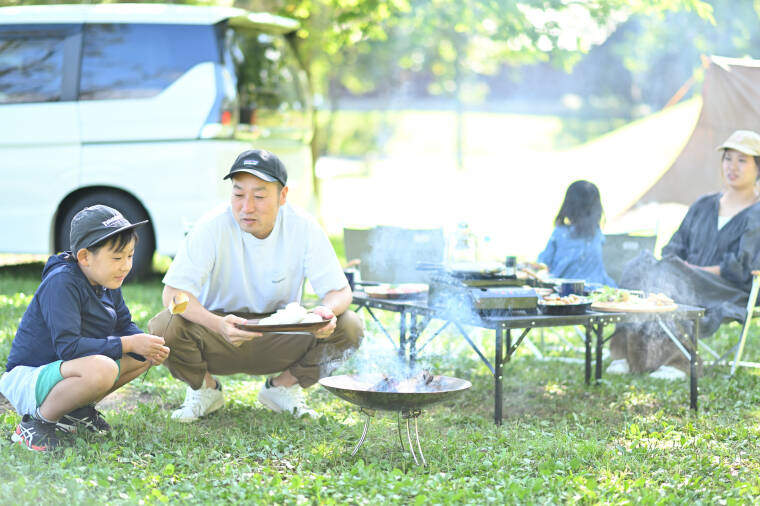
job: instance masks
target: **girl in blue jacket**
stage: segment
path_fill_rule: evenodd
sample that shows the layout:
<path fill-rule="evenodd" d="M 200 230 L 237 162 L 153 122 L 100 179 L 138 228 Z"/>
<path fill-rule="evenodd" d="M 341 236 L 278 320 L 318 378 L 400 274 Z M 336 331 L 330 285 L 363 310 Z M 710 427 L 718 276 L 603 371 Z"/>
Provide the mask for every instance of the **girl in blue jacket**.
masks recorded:
<path fill-rule="evenodd" d="M 606 273 L 602 258 L 602 245 L 605 239 L 599 228 L 603 212 L 598 188 L 591 182 L 580 180 L 574 182 L 567 188 L 564 200 L 555 220 L 555 228 L 545 248 L 538 257 L 538 261 L 547 265 L 551 276 L 555 278 L 582 279 L 590 283 L 597 283 L 614 287 L 615 283 Z"/>

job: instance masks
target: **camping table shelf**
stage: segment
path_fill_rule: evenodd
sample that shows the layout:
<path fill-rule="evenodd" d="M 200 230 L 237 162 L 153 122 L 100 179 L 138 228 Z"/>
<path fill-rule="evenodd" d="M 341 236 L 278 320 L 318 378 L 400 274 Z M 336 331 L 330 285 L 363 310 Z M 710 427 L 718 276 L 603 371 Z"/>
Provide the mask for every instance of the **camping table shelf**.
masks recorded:
<path fill-rule="evenodd" d="M 606 325 L 630 322 L 657 321 L 690 361 L 690 408 L 697 410 L 696 351 L 699 337 L 699 322 L 704 313 L 702 308 L 681 305 L 676 311 L 664 313 L 613 313 L 591 312 L 580 315 L 561 315 L 525 314 L 506 316 L 472 317 L 465 320 L 457 320 L 438 309 L 427 305 L 426 299 L 394 300 L 372 298 L 361 292 L 353 292 L 353 302 L 358 308 L 366 310 L 391 342 L 401 357 L 414 362 L 418 354 L 446 328 L 452 326 L 468 343 L 494 376 L 494 419 L 496 424 L 501 424 L 502 408 L 503 368 L 531 330 L 537 328 L 572 326 L 583 326 L 585 330 L 585 382 L 590 384 L 592 363 L 592 340 L 595 335 L 595 380 L 600 380 L 602 376 L 602 350 L 605 339 L 603 333 Z M 466 326 L 485 328 L 494 331 L 495 352 L 493 365 L 469 336 Z M 374 313 L 373 309 L 400 313 L 399 336 L 398 345 Z M 444 323 L 418 347 L 418 341 L 433 319 Z M 677 322 L 685 320 L 693 321 L 693 332 L 686 334 Z M 677 338 L 669 327 L 676 326 L 677 332 L 690 343 L 690 350 L 684 347 L 681 339 Z M 515 340 L 512 335 L 512 330 L 523 330 Z"/>
<path fill-rule="evenodd" d="M 418 327 L 417 322 L 419 318 L 429 313 L 426 297 L 422 297 L 407 299 L 385 299 L 373 298 L 362 292 L 353 291 L 353 302 L 357 311 L 364 309 L 378 326 L 381 331 L 389 340 L 401 357 L 414 361 L 415 356 L 409 351 L 415 349 L 414 345 L 410 345 L 408 337 L 408 330 L 411 326 L 410 336 L 416 344 L 417 333 L 415 333 Z M 399 333 L 398 346 L 387 329 L 372 310 L 377 309 L 399 313 Z"/>

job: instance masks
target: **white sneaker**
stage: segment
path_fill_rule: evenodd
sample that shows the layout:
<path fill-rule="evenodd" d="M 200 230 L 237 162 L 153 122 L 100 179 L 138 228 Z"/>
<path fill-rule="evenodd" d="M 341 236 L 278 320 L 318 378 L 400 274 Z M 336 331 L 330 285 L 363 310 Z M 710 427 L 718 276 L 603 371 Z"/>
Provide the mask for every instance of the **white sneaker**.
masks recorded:
<path fill-rule="evenodd" d="M 630 371 L 629 365 L 626 359 L 618 359 L 612 361 L 606 370 L 606 373 L 611 374 L 628 374 Z"/>
<path fill-rule="evenodd" d="M 297 384 L 290 387 L 277 386 L 267 387 L 266 384 L 259 390 L 258 399 L 264 406 L 276 412 L 288 412 L 299 418 L 305 416 L 318 419 L 319 415 L 305 404 L 302 388 Z"/>
<path fill-rule="evenodd" d="M 679 380 L 684 379 L 688 376 L 685 372 L 677 368 L 671 366 L 663 365 L 656 370 L 649 374 L 650 377 L 661 379 L 670 380 Z"/>
<path fill-rule="evenodd" d="M 209 388 L 204 385 L 199 390 L 194 390 L 188 386 L 186 392 L 186 396 L 183 405 L 172 413 L 171 419 L 181 422 L 192 422 L 221 408 L 224 403 L 224 396 L 221 389 L 221 383 L 217 380 L 218 388 Z"/>

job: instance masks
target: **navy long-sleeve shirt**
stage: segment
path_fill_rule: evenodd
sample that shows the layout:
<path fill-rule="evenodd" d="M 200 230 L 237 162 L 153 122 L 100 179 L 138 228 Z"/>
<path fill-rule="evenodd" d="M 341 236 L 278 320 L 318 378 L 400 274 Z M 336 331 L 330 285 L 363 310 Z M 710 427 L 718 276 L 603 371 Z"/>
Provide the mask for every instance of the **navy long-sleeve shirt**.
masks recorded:
<path fill-rule="evenodd" d="M 123 352 L 120 337 L 143 332 L 132 320 L 131 315 L 122 297 L 121 289 L 113 290 L 91 284 L 73 258 L 67 252 L 49 258 L 43 270 L 41 283 L 23 316 L 12 344 L 6 367 L 7 372 L 17 365 L 39 366 L 59 360 L 69 360 L 92 355 L 105 355 L 115 360 L 122 358 Z M 140 360 L 145 360 L 139 354 L 129 354 Z"/>

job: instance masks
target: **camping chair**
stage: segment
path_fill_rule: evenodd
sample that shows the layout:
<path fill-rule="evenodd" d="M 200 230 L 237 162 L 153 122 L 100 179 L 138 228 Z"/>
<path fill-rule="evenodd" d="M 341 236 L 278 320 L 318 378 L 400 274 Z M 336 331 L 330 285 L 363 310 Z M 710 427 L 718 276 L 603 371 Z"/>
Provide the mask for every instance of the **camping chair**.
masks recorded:
<path fill-rule="evenodd" d="M 445 245 L 443 229 L 407 229 L 399 227 L 379 226 L 371 229 L 344 229 L 344 243 L 347 261 L 356 258 L 361 261 L 359 267 L 362 280 L 389 283 L 428 282 L 432 272 L 417 270 L 417 262 L 443 263 Z M 363 306 L 380 331 L 396 346 L 393 338 L 383 323 L 372 311 L 369 306 Z M 402 320 L 399 326 L 398 349 L 403 350 L 406 337 L 407 313 L 403 312 L 399 316 Z M 415 325 L 414 318 L 410 318 L 411 325 Z"/>
<path fill-rule="evenodd" d="M 606 234 L 602 250 L 603 261 L 607 274 L 618 284 L 625 265 L 642 251 L 654 252 L 657 235 L 610 234 Z M 574 335 L 581 339 L 580 345 L 573 343 L 560 333 L 553 332 L 554 336 L 559 339 L 563 347 L 580 353 L 585 350 L 583 343 L 585 336 L 583 329 L 576 327 L 570 335 Z M 532 343 L 528 343 L 528 347 L 539 360 L 545 358 L 540 349 Z M 544 330 L 542 328 L 542 341 Z"/>
<path fill-rule="evenodd" d="M 752 271 L 753 277 L 752 285 L 747 305 L 745 318 L 739 340 L 735 357 L 731 369 L 731 375 L 733 375 L 737 366 L 738 365 L 752 367 L 760 367 L 760 363 L 750 362 L 741 362 L 741 356 L 742 356 L 752 317 L 760 315 L 760 311 L 757 307 L 758 292 L 760 291 L 760 271 Z"/>
<path fill-rule="evenodd" d="M 368 258 L 370 250 L 370 235 L 371 229 L 361 229 L 343 228 L 343 235 L 346 261 L 350 261 L 354 259 L 359 259 L 360 263 L 358 267 L 362 279 L 368 279 Z"/>
<path fill-rule="evenodd" d="M 731 366 L 730 375 L 733 376 L 737 367 L 742 366 L 747 367 L 760 368 L 760 363 L 756 362 L 747 362 L 741 360 L 747 340 L 750 325 L 753 317 L 760 316 L 760 308 L 757 307 L 757 299 L 760 292 L 760 271 L 756 270 L 752 271 L 753 279 L 744 319 L 738 341 L 734 346 L 721 356 L 708 345 L 700 341 L 700 345 L 715 358 L 709 365 L 712 366 L 724 363 L 726 358 L 732 353 L 735 353 Z"/>
<path fill-rule="evenodd" d="M 657 235 L 607 234 L 606 234 L 604 243 L 602 247 L 602 253 L 603 261 L 607 274 L 618 284 L 624 268 L 629 261 L 638 256 L 641 251 L 646 251 L 653 252 L 656 243 Z"/>
<path fill-rule="evenodd" d="M 370 229 L 352 229 L 344 228 L 344 243 L 347 260 L 357 258 L 361 260 L 359 267 L 362 280 L 392 283 L 427 282 L 431 272 L 417 270 L 417 262 L 442 263 L 444 256 L 445 245 L 443 229 L 410 229 L 388 226 L 380 226 Z"/>

